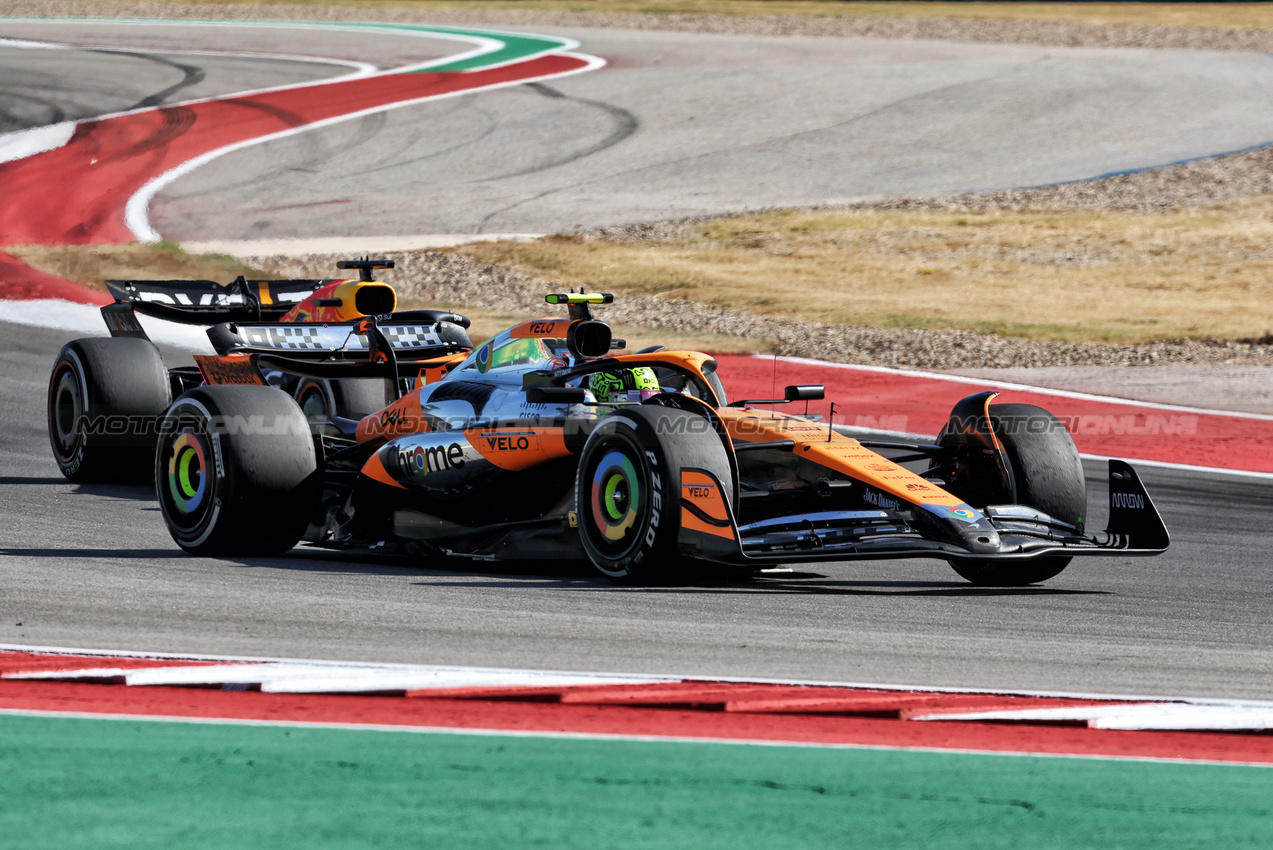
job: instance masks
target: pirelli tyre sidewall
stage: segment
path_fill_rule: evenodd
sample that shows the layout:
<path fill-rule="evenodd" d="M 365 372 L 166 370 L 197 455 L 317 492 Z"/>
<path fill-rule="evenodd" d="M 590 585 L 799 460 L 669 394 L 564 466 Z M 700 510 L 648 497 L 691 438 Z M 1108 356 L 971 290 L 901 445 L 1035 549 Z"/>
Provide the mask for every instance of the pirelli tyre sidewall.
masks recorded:
<path fill-rule="evenodd" d="M 582 449 L 576 481 L 576 513 L 583 547 L 598 570 L 617 583 L 646 584 L 678 579 L 686 566 L 677 549 L 680 526 L 680 477 L 682 468 L 707 469 L 724 481 L 730 476 L 727 454 L 709 421 L 688 411 L 653 405 L 625 407 L 603 418 Z"/>
<path fill-rule="evenodd" d="M 160 421 L 171 400 L 170 380 L 157 349 L 149 340 L 133 338 L 92 338 L 71 341 L 61 349 L 51 371 L 48 394 L 47 417 L 50 442 L 55 460 L 64 477 L 77 482 L 118 483 L 148 482 L 153 474 L 152 459 Z"/>
<path fill-rule="evenodd" d="M 276 555 L 293 547 L 304 534 L 321 496 L 316 454 L 308 423 L 295 402 L 281 390 L 257 386 L 217 386 L 197 388 L 177 398 L 164 419 L 154 461 L 157 496 L 164 519 L 174 540 L 185 550 L 200 555 Z"/>
<path fill-rule="evenodd" d="M 1069 432 L 1055 416 L 1045 409 L 1030 404 L 1000 404 L 989 406 L 990 422 L 1007 455 L 1019 503 L 1035 508 L 1083 530 L 1086 518 L 1086 488 L 1082 460 Z M 950 564 L 958 574 L 975 584 L 985 586 L 1024 586 L 1048 580 L 1062 572 L 1072 559 L 1063 555 L 1048 555 L 1020 561 L 986 560 L 951 560 Z"/>

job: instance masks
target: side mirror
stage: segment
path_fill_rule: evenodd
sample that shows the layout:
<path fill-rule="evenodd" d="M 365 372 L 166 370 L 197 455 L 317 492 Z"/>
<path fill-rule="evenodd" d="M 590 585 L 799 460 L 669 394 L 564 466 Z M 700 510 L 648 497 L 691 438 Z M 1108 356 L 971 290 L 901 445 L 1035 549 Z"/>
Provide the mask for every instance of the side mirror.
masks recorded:
<path fill-rule="evenodd" d="M 786 401 L 790 402 L 795 401 L 802 401 L 821 400 L 825 398 L 825 392 L 824 385 L 790 385 L 785 388 L 784 396 Z"/>
<path fill-rule="evenodd" d="M 796 401 L 806 401 L 819 400 L 825 397 L 824 385 L 790 385 L 785 387 L 783 399 L 748 399 L 731 402 L 728 407 L 745 407 L 758 404 L 778 404 Z"/>

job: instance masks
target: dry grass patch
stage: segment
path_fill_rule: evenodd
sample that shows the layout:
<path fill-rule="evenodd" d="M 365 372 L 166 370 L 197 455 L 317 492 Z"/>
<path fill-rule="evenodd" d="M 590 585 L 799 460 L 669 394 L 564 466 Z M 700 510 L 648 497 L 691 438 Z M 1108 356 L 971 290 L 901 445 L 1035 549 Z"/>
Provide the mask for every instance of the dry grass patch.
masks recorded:
<path fill-rule="evenodd" d="M 1151 215 L 1042 210 L 969 213 L 871 210 L 772 212 L 714 220 L 680 230 L 673 237 L 623 241 L 565 235 L 524 243 L 475 243 L 452 250 L 479 262 L 503 264 L 571 286 L 697 302 L 785 318 L 845 325 L 970 329 L 1042 340 L 1130 342 L 1180 338 L 1245 338 L 1265 336 L 1273 326 L 1273 195 L 1233 204 Z"/>
<path fill-rule="evenodd" d="M 34 268 L 104 291 L 106 279 L 205 279 L 227 284 L 240 274 L 253 278 L 270 277 L 228 255 L 214 254 L 190 255 L 171 243 L 144 244 L 133 243 L 124 245 L 26 246 L 8 247 L 1 249 Z"/>

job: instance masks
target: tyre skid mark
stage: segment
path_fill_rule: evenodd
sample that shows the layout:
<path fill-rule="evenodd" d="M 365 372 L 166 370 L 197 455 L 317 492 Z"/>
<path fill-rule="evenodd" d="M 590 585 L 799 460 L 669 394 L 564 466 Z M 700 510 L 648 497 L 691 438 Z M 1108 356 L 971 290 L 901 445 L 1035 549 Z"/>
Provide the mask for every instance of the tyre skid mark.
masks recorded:
<path fill-rule="evenodd" d="M 554 78 L 602 67 L 603 59 L 566 52 L 578 43 L 564 39 L 411 26 L 262 24 L 268 26 L 382 33 L 458 40 L 478 45 L 466 53 L 370 74 L 361 69 L 348 77 L 258 90 L 111 115 L 78 123 L 66 144 L 0 164 L 0 179 L 6 186 L 8 203 L 0 213 L 0 244 L 94 244 L 160 240 L 148 221 L 147 204 L 160 189 L 202 164 L 244 147 L 345 121 L 455 94 Z M 50 174 L 70 191 L 48 192 Z M 184 85 L 191 83 L 194 65 L 186 68 Z M 258 114 L 243 114 L 244 106 Z"/>
<path fill-rule="evenodd" d="M 404 74 L 371 77 L 242 98 L 226 98 L 81 123 L 66 146 L 0 165 L 0 179 L 7 187 L 8 202 L 0 215 L 0 244 L 80 244 L 121 243 L 158 239 L 145 220 L 145 205 L 132 200 L 149 189 L 145 202 L 154 195 L 156 175 L 188 173 L 190 164 L 240 147 L 384 110 L 468 91 L 576 72 L 592 66 L 584 59 L 575 56 L 552 55 L 511 66 L 462 73 Z M 56 174 L 71 192 L 49 192 L 49 175 Z M 132 211 L 131 227 L 124 217 Z"/>

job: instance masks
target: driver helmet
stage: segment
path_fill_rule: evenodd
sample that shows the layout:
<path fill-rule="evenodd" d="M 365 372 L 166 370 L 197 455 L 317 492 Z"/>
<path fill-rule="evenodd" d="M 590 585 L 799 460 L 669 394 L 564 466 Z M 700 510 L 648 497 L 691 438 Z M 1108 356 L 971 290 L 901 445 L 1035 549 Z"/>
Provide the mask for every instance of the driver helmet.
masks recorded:
<path fill-rule="evenodd" d="M 633 402 L 641 402 L 659 393 L 661 389 L 653 368 L 648 367 L 633 368 L 594 373 L 590 378 L 588 387 L 598 403 Z"/>

